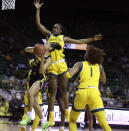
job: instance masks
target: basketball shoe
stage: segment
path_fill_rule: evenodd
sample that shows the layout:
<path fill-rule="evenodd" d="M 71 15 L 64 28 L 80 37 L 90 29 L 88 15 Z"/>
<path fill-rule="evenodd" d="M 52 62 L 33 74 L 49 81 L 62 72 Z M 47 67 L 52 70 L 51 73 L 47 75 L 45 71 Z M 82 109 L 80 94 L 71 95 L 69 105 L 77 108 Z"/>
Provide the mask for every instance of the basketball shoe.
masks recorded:
<path fill-rule="evenodd" d="M 47 129 L 50 125 L 50 124 L 47 120 L 46 122 L 41 124 L 42 130 L 42 131 L 46 131 Z"/>
<path fill-rule="evenodd" d="M 24 120 L 20 121 L 20 125 L 22 126 L 26 126 L 27 125 L 31 122 L 31 118 L 27 115 L 26 115 Z"/>

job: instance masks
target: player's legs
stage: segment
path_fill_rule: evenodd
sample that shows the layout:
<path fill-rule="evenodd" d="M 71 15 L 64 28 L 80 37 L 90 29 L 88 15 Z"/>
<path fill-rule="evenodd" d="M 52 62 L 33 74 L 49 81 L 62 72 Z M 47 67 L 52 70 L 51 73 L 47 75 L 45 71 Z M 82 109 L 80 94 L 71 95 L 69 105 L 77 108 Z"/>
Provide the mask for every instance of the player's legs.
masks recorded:
<path fill-rule="evenodd" d="M 70 115 L 69 127 L 69 131 L 77 131 L 77 127 L 76 123 L 79 116 L 81 112 L 77 112 L 73 110 L 71 110 Z"/>
<path fill-rule="evenodd" d="M 87 106 L 86 110 L 87 108 L 87 115 L 89 123 L 88 124 L 89 131 L 92 131 L 93 125 L 93 115 L 89 109 L 89 106 Z"/>
<path fill-rule="evenodd" d="M 96 119 L 95 115 L 93 113 L 93 128 L 96 129 L 97 128 Z"/>
<path fill-rule="evenodd" d="M 22 120 L 24 120 L 26 116 L 28 109 L 26 106 L 24 109 L 24 113 L 22 117 Z M 26 127 L 24 126 L 23 125 L 20 129 L 20 131 L 25 131 Z"/>
<path fill-rule="evenodd" d="M 24 112 L 24 113 L 22 117 L 22 120 L 25 120 L 28 109 L 27 105 L 28 103 L 28 91 L 26 91 L 24 98 L 24 102 L 26 106 L 25 105 Z M 20 129 L 20 131 L 25 131 L 26 130 L 26 126 L 22 126 Z"/>
<path fill-rule="evenodd" d="M 37 95 L 39 93 L 40 87 L 40 81 L 37 81 L 33 83 L 33 84 L 29 90 L 28 95 L 28 111 L 30 111 L 31 112 L 33 107 L 35 103 L 34 104 L 35 98 L 34 100 L 36 94 Z"/>
<path fill-rule="evenodd" d="M 50 108 L 51 104 L 50 103 L 50 93 L 48 91 L 47 95 L 47 99 L 48 107 L 48 111 L 47 120 L 49 120 Z"/>
<path fill-rule="evenodd" d="M 49 118 L 50 126 L 53 126 L 54 124 L 54 107 L 55 99 L 57 91 L 57 85 L 58 87 L 57 83 L 58 85 L 57 81 L 58 83 L 58 79 L 56 75 L 50 74 L 49 73 L 49 78 L 50 92 L 50 100 L 49 98 L 50 101 L 49 102 L 51 106 L 49 106 L 50 111 Z"/>
<path fill-rule="evenodd" d="M 49 90 L 48 88 L 47 97 L 48 109 L 47 121 L 49 121 L 50 108 L 51 104 L 50 106 L 50 95 Z M 48 131 L 51 131 L 51 127 L 48 127 Z M 53 123 L 53 125 L 54 125 L 54 124 Z"/>
<path fill-rule="evenodd" d="M 48 111 L 47 120 L 48 120 L 50 124 L 50 128 L 49 126 L 48 131 L 50 131 L 52 125 L 53 126 L 55 124 L 54 119 L 54 111 L 50 111 L 51 107 L 51 98 L 50 89 L 50 85 L 48 88 L 47 98 L 48 106 Z"/>
<path fill-rule="evenodd" d="M 28 103 L 28 90 L 25 92 L 24 101 L 25 104 L 24 113 L 22 117 L 22 120 L 24 120 L 28 110 L 28 105 L 27 107 Z"/>
<path fill-rule="evenodd" d="M 31 122 L 32 116 L 32 107 L 33 109 L 35 102 L 34 104 L 34 99 L 36 98 L 34 98 L 37 93 L 38 95 L 40 87 L 39 86 L 39 82 L 37 82 L 33 83 L 33 84 L 29 90 L 28 95 L 28 108 L 27 115 L 24 117 L 26 118 L 19 123 L 23 126 L 27 126 L 26 125 Z"/>
<path fill-rule="evenodd" d="M 22 120 L 24 120 L 27 113 L 28 109 L 26 106 L 24 109 L 24 113 L 22 117 Z"/>
<path fill-rule="evenodd" d="M 99 111 L 94 113 L 100 125 L 104 130 L 105 131 L 112 131 L 110 127 L 107 122 L 105 112 L 103 111 Z"/>
<path fill-rule="evenodd" d="M 68 78 L 66 77 L 66 73 L 62 73 L 64 74 L 59 75 L 60 82 L 61 90 L 62 97 L 64 101 L 65 107 L 67 110 L 69 106 L 68 94 L 67 92 Z"/>
<path fill-rule="evenodd" d="M 57 85 L 58 87 L 57 83 L 58 79 L 56 75 L 50 74 L 49 73 L 49 78 L 50 92 L 50 103 L 51 107 L 50 105 L 50 111 L 54 111 L 54 104 L 57 91 Z"/>
<path fill-rule="evenodd" d="M 64 131 L 65 119 L 65 110 L 64 103 L 62 99 L 63 98 L 58 98 L 57 101 L 58 102 L 61 113 L 61 120 L 60 131 Z"/>
<path fill-rule="evenodd" d="M 38 127 L 40 120 L 39 116 L 35 113 L 35 119 L 33 121 L 32 127 L 31 131 L 36 131 L 34 130 Z M 39 103 L 40 106 L 42 110 L 42 104 L 41 106 L 40 104 L 44 103 L 43 102 L 42 100 L 42 96 L 41 92 L 39 92 L 38 99 L 38 105 Z"/>
<path fill-rule="evenodd" d="M 36 95 L 35 93 L 34 100 L 34 106 L 33 106 L 36 113 L 39 117 L 41 120 L 43 118 L 42 111 L 42 110 L 38 102 L 38 96 L 39 98 L 38 94 L 39 96 L 38 92 Z"/>
<path fill-rule="evenodd" d="M 33 122 L 31 131 L 36 131 L 34 130 L 38 127 L 40 120 L 40 119 L 36 113 L 35 114 L 35 118 Z M 24 109 L 24 114 L 22 118 L 22 120 L 24 120 L 27 113 L 28 109 L 26 106 Z M 21 127 L 20 131 L 25 131 L 25 127 Z"/>
<path fill-rule="evenodd" d="M 40 120 L 39 116 L 35 113 L 35 118 L 33 122 L 31 131 L 36 131 L 34 130 L 38 127 Z"/>
<path fill-rule="evenodd" d="M 41 82 L 37 81 L 34 83 L 33 84 L 29 90 L 28 95 L 28 111 L 26 117 L 25 115 L 25 120 L 23 120 L 19 123 L 22 125 L 26 125 L 31 122 L 32 116 L 32 109 L 34 106 L 35 111 L 38 115 L 41 120 L 43 117 L 41 112 L 38 108 L 39 104 L 38 103 L 38 96 L 40 88 L 40 83 Z"/>
<path fill-rule="evenodd" d="M 61 90 L 62 98 L 64 102 L 65 108 L 66 109 L 65 112 L 65 116 L 67 121 L 69 122 L 69 102 L 67 90 L 67 86 L 68 80 L 66 76 L 66 73 L 64 73 L 59 76 L 60 82 L 60 86 Z"/>
<path fill-rule="evenodd" d="M 34 106 L 33 106 L 35 111 L 39 117 L 41 121 L 41 126 L 43 131 L 46 131 L 47 127 L 48 129 L 49 123 L 47 120 L 46 122 L 42 114 L 42 110 L 39 104 L 38 103 L 38 99 L 39 95 L 38 97 L 39 93 L 37 93 L 36 95 L 35 93 L 34 100 Z"/>
<path fill-rule="evenodd" d="M 76 96 L 75 96 L 72 108 L 72 111 L 70 113 L 70 117 L 69 130 L 72 131 L 77 131 L 77 127 L 76 122 L 80 113 L 82 112 L 80 111 L 85 111 L 85 110 L 87 103 L 86 104 L 87 96 L 87 90 L 85 89 L 81 89 L 77 91 L 76 92 Z"/>
<path fill-rule="evenodd" d="M 88 89 L 89 93 L 88 91 L 89 95 L 90 103 L 89 102 L 89 107 L 92 112 L 93 113 L 94 113 L 100 125 L 104 130 L 105 131 L 111 131 L 111 129 L 107 122 L 106 117 L 104 110 L 103 102 L 101 98 L 101 95 L 98 89 L 97 89 L 91 88 L 93 89 Z"/>

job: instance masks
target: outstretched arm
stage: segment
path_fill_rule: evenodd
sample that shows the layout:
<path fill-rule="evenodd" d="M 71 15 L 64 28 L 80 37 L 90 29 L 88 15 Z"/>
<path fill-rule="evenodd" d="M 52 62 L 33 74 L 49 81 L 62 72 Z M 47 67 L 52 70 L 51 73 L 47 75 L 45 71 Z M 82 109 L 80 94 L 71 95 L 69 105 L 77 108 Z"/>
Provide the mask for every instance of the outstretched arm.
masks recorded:
<path fill-rule="evenodd" d="M 104 69 L 102 65 L 99 65 L 100 69 L 100 80 L 104 83 L 106 83 L 106 75 Z"/>
<path fill-rule="evenodd" d="M 70 70 L 67 74 L 68 79 L 70 75 L 71 78 L 72 77 L 77 73 L 80 71 L 81 71 L 83 64 L 82 62 L 79 62 L 75 64 L 71 70 L 70 68 Z"/>
<path fill-rule="evenodd" d="M 61 46 L 57 43 L 50 43 L 48 41 L 46 45 L 44 45 L 46 49 L 46 51 L 47 55 L 50 51 L 55 50 L 55 49 L 60 50 Z M 32 47 L 27 47 L 23 50 L 27 53 L 34 54 L 34 46 Z M 38 44 L 40 43 L 35 43 Z"/>
<path fill-rule="evenodd" d="M 42 7 L 43 3 L 40 4 L 40 0 L 35 0 L 33 3 L 36 9 L 36 24 L 38 28 L 42 33 L 44 35 L 47 37 L 51 35 L 51 32 L 44 27 L 40 22 L 40 8 Z"/>
<path fill-rule="evenodd" d="M 98 34 L 93 37 L 85 39 L 80 39 L 78 40 L 67 37 L 64 37 L 64 42 L 66 42 L 76 44 L 81 44 L 88 43 L 94 41 L 101 40 L 102 39 L 102 35 L 100 34 Z"/>

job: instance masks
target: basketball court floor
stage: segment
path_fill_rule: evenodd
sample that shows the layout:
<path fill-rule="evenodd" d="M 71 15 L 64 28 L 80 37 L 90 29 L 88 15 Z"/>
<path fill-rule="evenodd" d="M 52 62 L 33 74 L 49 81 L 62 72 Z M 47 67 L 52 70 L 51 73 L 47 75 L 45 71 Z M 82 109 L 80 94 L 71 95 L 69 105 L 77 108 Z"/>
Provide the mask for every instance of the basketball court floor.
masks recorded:
<path fill-rule="evenodd" d="M 5 123 L 1 123 L 0 126 L 0 131 L 20 131 L 20 125 L 19 125 L 15 124 L 17 125 Z M 118 129 L 114 128 L 116 129 L 112 129 L 112 131 L 129 131 L 129 129 Z M 59 131 L 59 127 L 54 127 L 50 130 L 53 131 Z M 76 131 L 90 131 L 88 129 L 84 129 L 78 128 L 78 130 Z M 31 131 L 31 126 L 27 126 L 26 131 Z M 42 130 L 40 126 L 35 130 L 38 131 L 42 131 Z M 103 130 L 99 128 L 94 131 L 103 131 Z M 67 126 L 66 128 L 65 126 L 65 131 L 69 131 Z"/>
<path fill-rule="evenodd" d="M 21 126 L 17 124 L 12 124 L 12 122 L 8 122 L 8 119 L 4 118 L 0 118 L 0 131 L 20 131 L 20 128 Z M 112 127 L 112 131 L 129 131 L 129 127 L 128 129 L 118 129 L 120 128 L 116 129 L 118 128 L 113 129 Z M 59 127 L 58 126 L 54 126 L 51 130 L 52 131 L 59 131 Z M 88 129 L 84 129 L 78 128 L 77 131 L 90 131 Z M 31 126 L 29 126 L 31 125 L 27 126 L 26 131 L 31 131 Z M 41 127 L 40 126 L 34 131 L 42 131 Z M 102 129 L 98 128 L 94 131 L 104 131 Z M 65 131 L 69 131 L 68 127 L 69 126 L 65 127 Z"/>
<path fill-rule="evenodd" d="M 0 131 L 20 131 L 20 126 L 19 125 L 5 124 L 0 124 Z M 112 131 L 129 131 L 129 129 L 112 129 Z M 59 127 L 52 127 L 54 128 L 50 131 L 59 131 Z M 26 129 L 26 131 L 31 131 L 31 127 L 29 125 Z M 88 129 L 79 129 L 76 131 L 88 131 Z M 39 127 L 35 130 L 38 131 L 42 131 L 41 127 Z M 97 131 L 104 131 L 101 129 L 96 129 L 98 130 L 94 130 Z M 68 128 L 65 128 L 65 131 L 69 131 Z"/>

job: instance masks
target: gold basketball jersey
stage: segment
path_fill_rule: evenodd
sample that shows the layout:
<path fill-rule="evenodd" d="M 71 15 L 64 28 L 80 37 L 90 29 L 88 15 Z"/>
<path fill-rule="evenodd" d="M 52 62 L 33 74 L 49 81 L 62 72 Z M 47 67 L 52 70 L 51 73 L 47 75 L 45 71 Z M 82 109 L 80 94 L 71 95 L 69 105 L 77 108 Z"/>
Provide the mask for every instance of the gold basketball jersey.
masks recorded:
<path fill-rule="evenodd" d="M 64 46 L 64 42 L 63 38 L 64 36 L 63 35 L 55 36 L 51 35 L 47 42 L 56 42 L 60 44 L 61 48 L 60 50 L 56 50 L 56 49 L 50 53 L 52 60 L 53 61 L 58 61 L 64 58 L 63 50 Z"/>
<path fill-rule="evenodd" d="M 97 64 L 93 65 L 89 64 L 86 60 L 84 63 L 83 61 L 83 67 L 81 72 L 80 73 L 80 83 L 78 88 L 95 87 L 97 87 L 98 89 L 100 74 L 99 65 Z"/>

